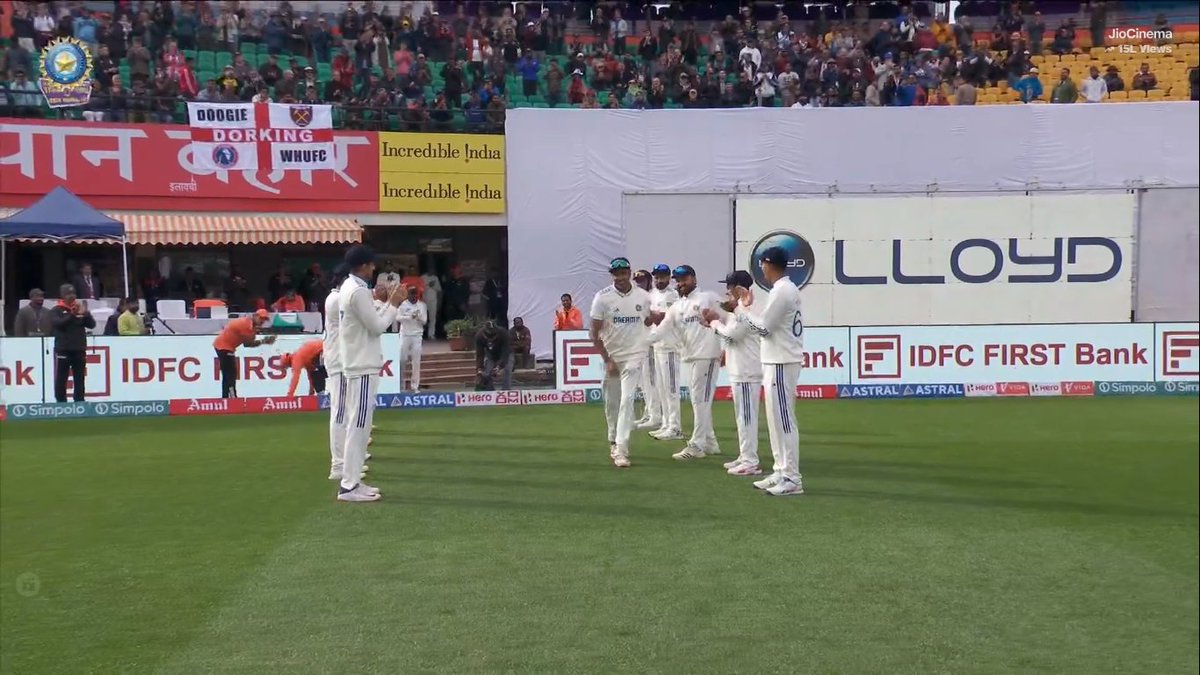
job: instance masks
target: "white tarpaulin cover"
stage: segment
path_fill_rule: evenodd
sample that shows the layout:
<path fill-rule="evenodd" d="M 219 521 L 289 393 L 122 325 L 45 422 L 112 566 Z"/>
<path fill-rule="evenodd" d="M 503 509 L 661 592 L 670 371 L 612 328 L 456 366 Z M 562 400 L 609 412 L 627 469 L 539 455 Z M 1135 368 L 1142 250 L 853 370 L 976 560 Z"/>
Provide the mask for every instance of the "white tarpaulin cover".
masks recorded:
<path fill-rule="evenodd" d="M 509 240 L 510 316 L 522 316 L 534 330 L 535 350 L 541 355 L 550 354 L 553 311 L 564 291 L 574 294 L 580 306 L 588 307 L 593 293 L 607 283 L 607 260 L 616 255 L 642 256 L 626 250 L 622 219 L 622 193 L 643 191 L 773 193 L 976 191 L 1006 190 L 1119 189 L 1140 186 L 1195 186 L 1200 184 L 1200 109 L 1192 102 L 1117 105 L 1052 105 L 907 108 L 623 111 L 522 109 L 510 110 L 506 120 Z M 688 237 L 705 237 L 682 226 Z"/>

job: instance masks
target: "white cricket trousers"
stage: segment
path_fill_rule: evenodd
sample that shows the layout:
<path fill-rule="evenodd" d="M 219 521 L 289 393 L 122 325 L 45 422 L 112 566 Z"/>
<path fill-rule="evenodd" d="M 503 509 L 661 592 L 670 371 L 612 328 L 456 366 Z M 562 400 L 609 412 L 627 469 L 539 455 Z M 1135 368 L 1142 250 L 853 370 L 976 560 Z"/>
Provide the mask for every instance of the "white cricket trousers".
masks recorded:
<path fill-rule="evenodd" d="M 403 391 L 404 377 L 404 370 L 406 362 L 411 362 L 411 391 L 419 391 L 421 375 L 421 361 L 423 342 L 422 336 L 407 336 L 401 336 L 400 343 L 400 353 L 398 365 L 401 379 L 401 387 Z"/>
<path fill-rule="evenodd" d="M 662 429 L 681 430 L 680 395 L 679 383 L 680 379 L 680 364 L 677 352 L 662 350 L 653 350 L 656 369 L 656 390 L 660 399 L 660 407 L 662 419 Z"/>
<path fill-rule="evenodd" d="M 341 473 L 343 468 L 346 433 L 346 412 L 345 408 L 346 398 L 346 380 L 342 373 L 331 373 L 327 382 L 327 388 L 330 407 L 329 439 L 331 456 L 331 473 Z"/>
<path fill-rule="evenodd" d="M 760 398 L 763 388 L 761 382 L 731 382 L 731 389 L 735 412 L 738 437 L 739 451 L 738 459 L 753 465 L 759 465 L 758 448 L 758 427 Z"/>
<path fill-rule="evenodd" d="M 687 445 L 707 451 L 720 451 L 713 426 L 712 402 L 719 370 L 719 359 L 700 359 L 689 362 L 690 369 L 689 378 L 689 396 L 693 411 L 693 433 Z"/>
<path fill-rule="evenodd" d="M 617 363 L 618 373 L 614 375 L 606 371 L 603 387 L 605 410 L 609 442 L 616 444 L 618 453 L 624 456 L 628 455 L 630 438 L 635 420 L 636 390 L 642 376 L 643 360 L 639 358 L 625 363 Z"/>
<path fill-rule="evenodd" d="M 345 401 L 346 427 L 345 436 L 343 473 L 341 488 L 348 490 L 354 488 L 360 481 L 372 425 L 376 394 L 379 382 L 379 374 L 345 376 Z"/>
<path fill-rule="evenodd" d="M 427 305 L 427 323 L 425 329 L 425 334 L 428 339 L 433 340 L 436 336 L 436 330 L 439 307 L 439 299 L 436 294 L 432 294 L 427 291 L 424 298 Z"/>
<path fill-rule="evenodd" d="M 798 446 L 799 440 L 795 412 L 795 389 L 801 373 L 801 364 L 797 363 L 788 364 L 763 364 L 765 391 L 765 403 L 770 442 L 774 461 L 774 473 L 799 483 L 801 479 L 798 463 Z"/>
<path fill-rule="evenodd" d="M 661 424 L 662 416 L 662 401 L 657 389 L 655 359 L 653 353 L 647 355 L 642 371 L 642 381 L 640 387 L 643 395 L 644 405 L 644 416 L 650 424 Z"/>

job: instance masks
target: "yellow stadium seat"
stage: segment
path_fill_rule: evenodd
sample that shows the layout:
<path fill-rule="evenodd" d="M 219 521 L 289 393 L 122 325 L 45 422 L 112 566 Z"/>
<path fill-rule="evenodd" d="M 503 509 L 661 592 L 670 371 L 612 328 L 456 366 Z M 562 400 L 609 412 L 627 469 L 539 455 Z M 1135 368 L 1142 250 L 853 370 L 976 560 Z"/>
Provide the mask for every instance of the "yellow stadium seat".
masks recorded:
<path fill-rule="evenodd" d="M 1166 94 L 1162 89 L 1158 89 L 1147 92 L 1147 99 L 1164 99 Z"/>
<path fill-rule="evenodd" d="M 1105 47 L 1092 47 L 1090 50 L 1090 55 L 1093 57 L 1102 57 L 1105 53 Z"/>
<path fill-rule="evenodd" d="M 1124 101 L 1128 100 L 1129 96 L 1127 91 L 1117 91 L 1110 93 L 1109 98 L 1114 101 Z"/>
<path fill-rule="evenodd" d="M 1146 92 L 1142 90 L 1133 90 L 1128 92 L 1129 98 L 1135 100 L 1142 99 L 1146 99 Z"/>

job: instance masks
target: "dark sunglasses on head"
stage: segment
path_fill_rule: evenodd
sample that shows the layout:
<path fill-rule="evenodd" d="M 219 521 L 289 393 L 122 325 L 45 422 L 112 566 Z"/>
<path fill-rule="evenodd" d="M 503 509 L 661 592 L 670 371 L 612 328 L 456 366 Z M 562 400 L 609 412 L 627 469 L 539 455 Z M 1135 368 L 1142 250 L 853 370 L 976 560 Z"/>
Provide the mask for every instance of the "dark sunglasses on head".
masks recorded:
<path fill-rule="evenodd" d="M 623 258 L 619 258 L 614 260 L 610 263 L 610 270 L 628 269 L 630 268 L 630 264 L 628 260 Z"/>

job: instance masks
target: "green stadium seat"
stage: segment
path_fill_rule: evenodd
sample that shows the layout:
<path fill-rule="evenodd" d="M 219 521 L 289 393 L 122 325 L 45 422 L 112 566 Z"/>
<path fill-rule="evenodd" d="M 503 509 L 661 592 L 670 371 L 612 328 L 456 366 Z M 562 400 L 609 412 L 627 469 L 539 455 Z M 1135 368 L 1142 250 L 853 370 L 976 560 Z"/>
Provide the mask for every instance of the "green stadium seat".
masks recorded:
<path fill-rule="evenodd" d="M 551 106 L 548 105 L 550 104 L 540 101 L 532 103 L 531 107 L 536 108 L 540 108 L 547 109 Z"/>
<path fill-rule="evenodd" d="M 222 69 L 227 65 L 231 65 L 233 61 L 233 55 L 228 52 L 216 52 L 214 55 L 214 69 Z"/>

